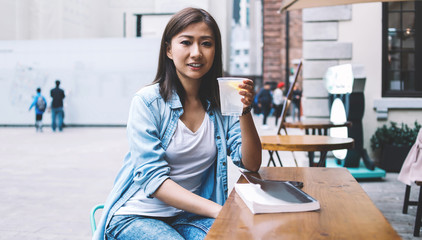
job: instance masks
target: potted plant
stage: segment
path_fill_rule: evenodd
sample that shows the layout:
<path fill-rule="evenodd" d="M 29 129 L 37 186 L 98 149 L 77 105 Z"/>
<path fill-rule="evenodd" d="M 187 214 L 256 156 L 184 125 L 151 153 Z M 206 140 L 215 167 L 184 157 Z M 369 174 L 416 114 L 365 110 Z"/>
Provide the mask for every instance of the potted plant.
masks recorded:
<path fill-rule="evenodd" d="M 380 150 L 381 152 L 380 167 L 388 172 L 399 172 L 404 161 L 408 153 L 415 142 L 421 126 L 416 120 L 412 129 L 406 124 L 402 123 L 399 125 L 395 122 L 391 122 L 389 126 L 384 124 L 383 126 L 378 128 L 373 135 L 370 140 L 372 150 Z"/>

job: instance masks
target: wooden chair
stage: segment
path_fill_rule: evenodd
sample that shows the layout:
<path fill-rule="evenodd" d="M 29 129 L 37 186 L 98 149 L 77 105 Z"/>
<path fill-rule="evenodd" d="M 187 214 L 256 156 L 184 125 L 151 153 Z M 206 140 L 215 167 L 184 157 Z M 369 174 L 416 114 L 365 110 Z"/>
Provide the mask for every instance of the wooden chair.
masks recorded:
<path fill-rule="evenodd" d="M 295 74 L 293 83 L 290 86 L 284 102 L 283 105 L 283 109 L 281 115 L 280 124 L 278 128 L 277 135 L 281 135 L 281 131 L 283 128 L 285 135 L 288 135 L 287 132 L 286 128 L 284 124 L 288 109 L 290 105 L 292 99 L 294 86 L 296 85 L 298 78 L 302 65 L 302 61 L 300 61 Z M 275 152 L 276 155 L 280 164 L 281 167 L 282 165 L 281 160 L 279 155 L 277 151 L 271 151 L 273 150 L 266 149 L 269 153 L 270 157 L 267 166 L 270 166 L 270 163 L 273 163 L 274 166 L 276 166 L 273 156 L 274 152 Z M 294 160 L 297 167 L 297 162 L 294 156 L 293 152 L 292 152 Z M 262 149 L 265 149 L 264 145 Z"/>
<path fill-rule="evenodd" d="M 414 231 L 414 236 L 417 237 L 420 235 L 421 224 L 422 218 L 422 181 L 415 181 L 416 185 L 419 186 L 419 196 L 418 201 L 411 201 L 409 200 L 410 196 L 411 187 L 410 185 L 406 185 L 405 198 L 404 196 L 403 214 L 407 214 L 408 209 L 408 205 L 417 206 L 417 210 L 415 222 Z"/>

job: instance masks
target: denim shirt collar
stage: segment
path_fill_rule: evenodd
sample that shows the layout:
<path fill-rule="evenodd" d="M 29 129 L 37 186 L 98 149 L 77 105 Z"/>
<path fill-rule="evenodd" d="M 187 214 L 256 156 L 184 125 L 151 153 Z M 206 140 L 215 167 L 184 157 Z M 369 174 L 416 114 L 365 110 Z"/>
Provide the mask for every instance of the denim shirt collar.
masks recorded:
<path fill-rule="evenodd" d="M 176 91 L 174 90 L 173 89 L 171 96 L 171 98 L 169 100 L 169 104 L 172 109 L 182 108 L 183 106 L 179 97 Z"/>

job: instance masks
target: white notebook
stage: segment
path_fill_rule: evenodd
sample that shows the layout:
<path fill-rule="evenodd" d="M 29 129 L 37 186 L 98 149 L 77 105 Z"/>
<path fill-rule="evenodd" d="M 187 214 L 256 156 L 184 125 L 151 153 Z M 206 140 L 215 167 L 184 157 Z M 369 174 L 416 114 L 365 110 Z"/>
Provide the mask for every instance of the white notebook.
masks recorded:
<path fill-rule="evenodd" d="M 289 182 L 275 181 L 267 181 L 263 191 L 260 184 L 255 184 L 247 183 L 243 184 L 235 183 L 235 190 L 253 214 L 266 213 L 293 212 L 311 211 L 320 209 L 320 205 L 318 201 L 290 183 Z"/>

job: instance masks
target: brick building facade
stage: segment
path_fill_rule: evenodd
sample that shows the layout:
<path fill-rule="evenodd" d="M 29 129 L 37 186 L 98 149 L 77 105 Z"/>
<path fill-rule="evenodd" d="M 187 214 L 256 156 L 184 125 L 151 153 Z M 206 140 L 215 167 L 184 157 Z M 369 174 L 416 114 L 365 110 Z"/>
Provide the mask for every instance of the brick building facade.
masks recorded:
<path fill-rule="evenodd" d="M 264 44 L 263 49 L 263 82 L 272 81 L 279 82 L 281 81 L 286 82 L 286 12 L 279 13 L 279 8 L 280 10 L 282 0 L 263 0 L 263 40 Z M 294 59 L 302 59 L 302 11 L 300 10 L 289 11 L 289 57 L 290 67 L 294 67 Z"/>

